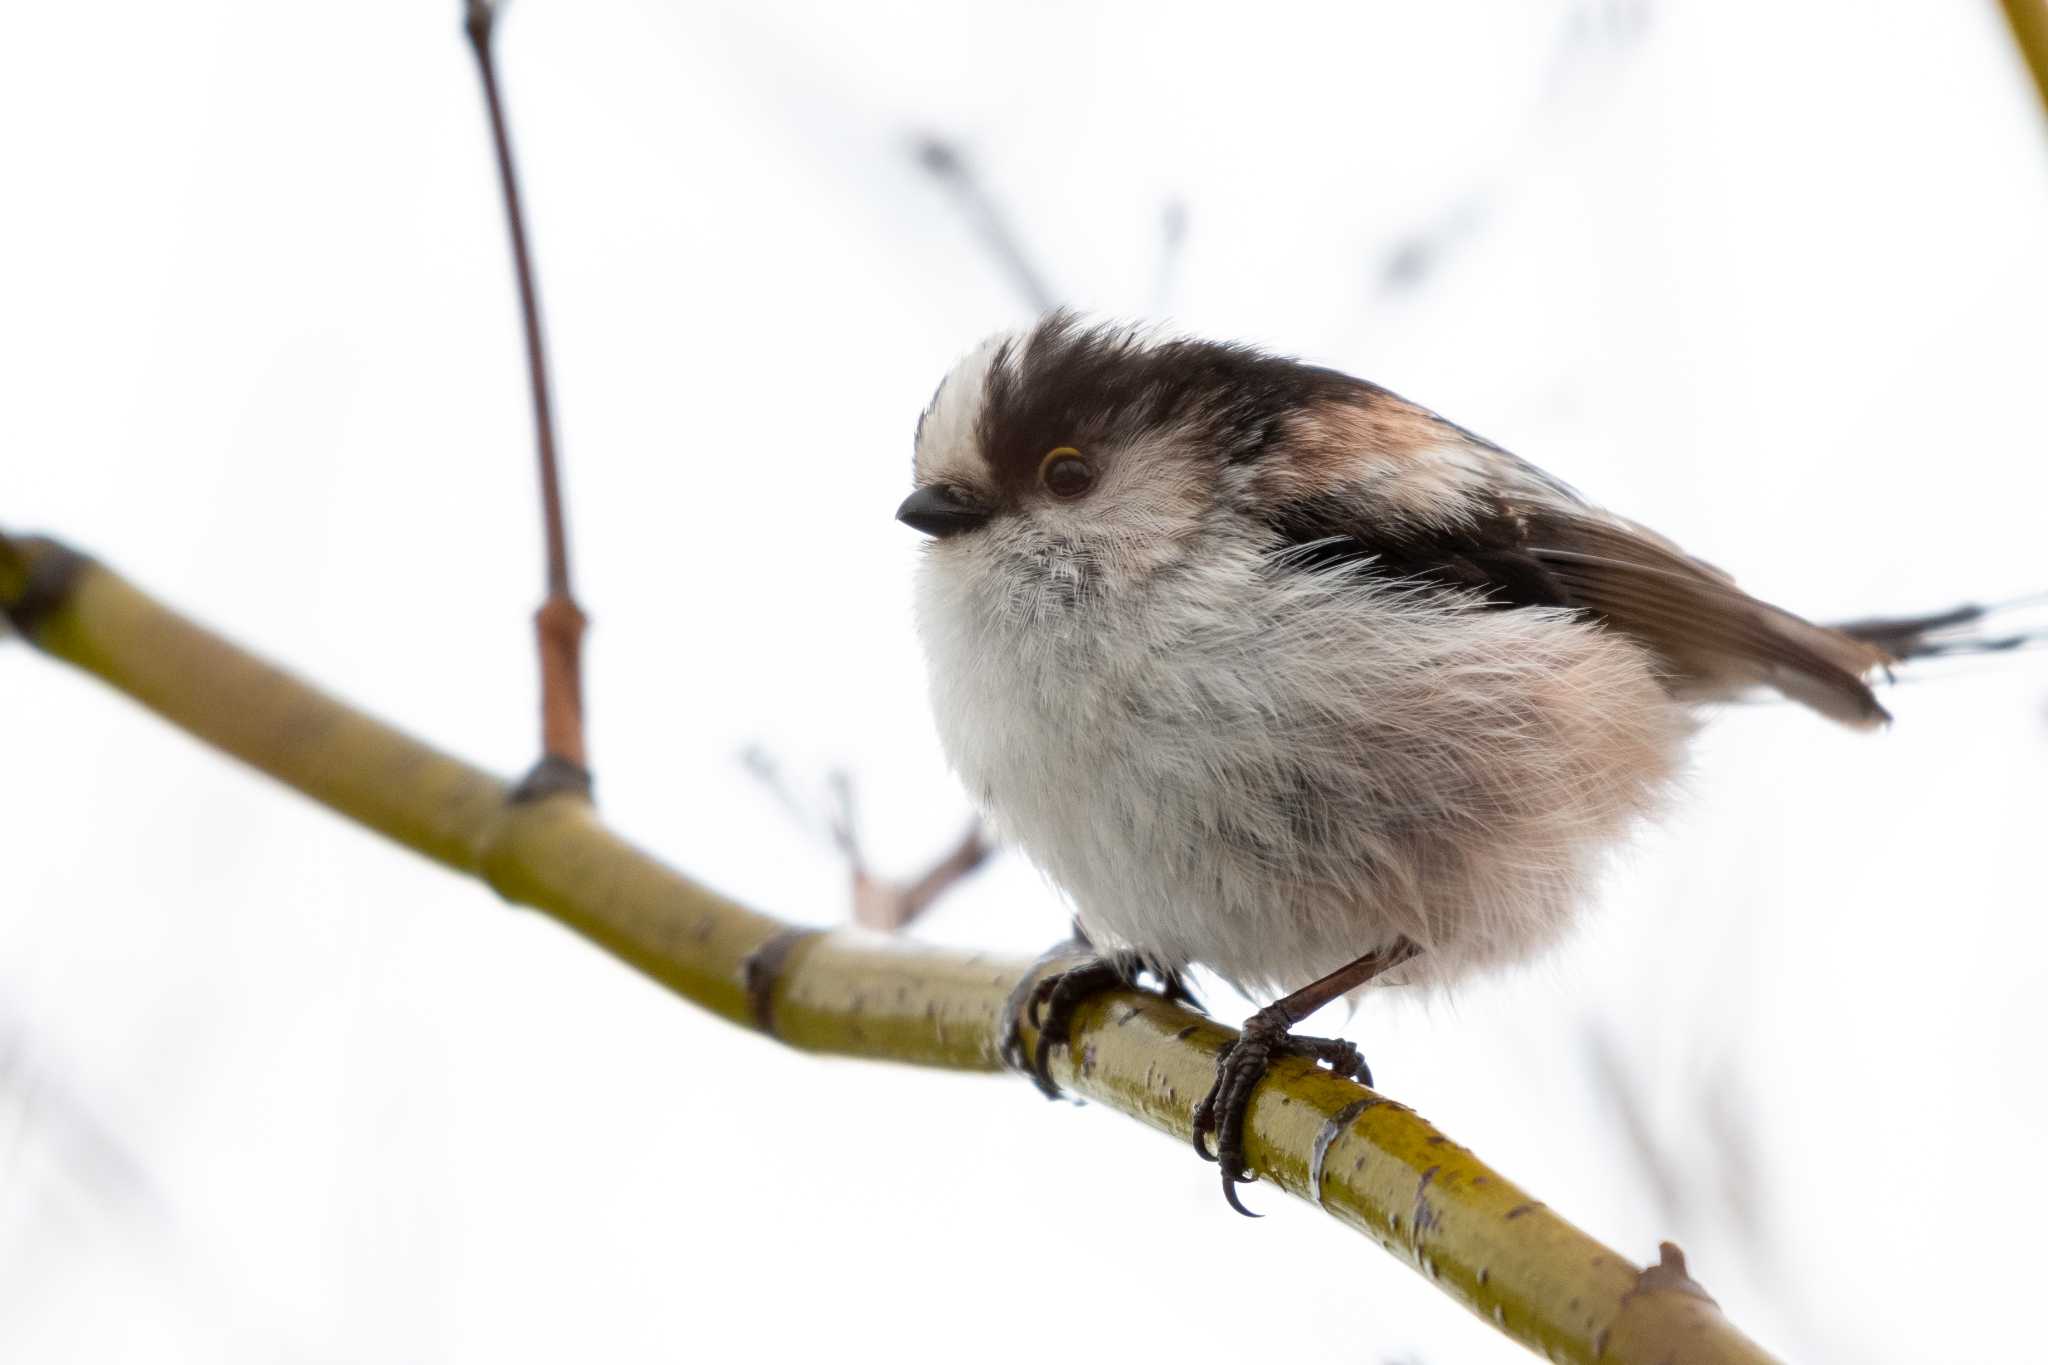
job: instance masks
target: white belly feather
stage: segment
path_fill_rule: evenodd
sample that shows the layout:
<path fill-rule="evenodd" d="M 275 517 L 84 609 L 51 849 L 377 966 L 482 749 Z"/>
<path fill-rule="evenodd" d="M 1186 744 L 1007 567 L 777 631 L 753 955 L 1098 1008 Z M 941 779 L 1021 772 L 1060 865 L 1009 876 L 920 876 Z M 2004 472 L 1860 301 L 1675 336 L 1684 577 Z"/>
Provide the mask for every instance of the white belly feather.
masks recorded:
<path fill-rule="evenodd" d="M 942 740 L 954 766 L 999 827 L 1067 893 L 1097 946 L 1133 948 L 1159 966 L 1205 965 L 1249 992 L 1284 993 L 1404 935 L 1424 950 L 1402 978 L 1441 981 L 1537 950 L 1563 930 L 1607 846 L 1654 806 L 1676 769 L 1691 720 L 1655 680 L 1647 655 L 1625 639 L 1556 611 L 1475 611 L 1342 574 L 1249 573 L 1246 552 L 1211 551 L 1208 573 L 1165 572 L 1134 593 L 1026 595 L 994 568 L 939 563 L 941 544 L 919 572 L 919 613 Z"/>

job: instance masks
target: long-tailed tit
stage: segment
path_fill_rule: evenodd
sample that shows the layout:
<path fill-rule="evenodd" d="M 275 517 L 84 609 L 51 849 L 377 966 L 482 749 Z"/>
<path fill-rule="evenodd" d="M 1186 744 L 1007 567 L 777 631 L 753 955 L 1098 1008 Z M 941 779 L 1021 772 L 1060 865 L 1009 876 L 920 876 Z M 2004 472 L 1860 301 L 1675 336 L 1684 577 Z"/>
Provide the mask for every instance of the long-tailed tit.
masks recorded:
<path fill-rule="evenodd" d="M 1494 445 L 1371 383 L 1250 348 L 1083 325 L 1059 313 L 978 347 L 946 377 L 917 427 L 914 489 L 897 516 L 932 538 L 918 573 L 917 611 L 940 734 L 951 761 L 1000 829 L 1072 897 L 1084 935 L 1117 973 L 1148 969 L 1172 984 L 1194 964 L 1274 1003 L 1250 1017 L 1196 1114 L 1196 1147 L 1213 1132 L 1228 1200 L 1244 1178 L 1243 1120 L 1252 1090 L 1275 1054 L 1300 1053 L 1366 1078 L 1352 1045 L 1288 1032 L 1313 1010 L 1374 980 L 1442 982 L 1530 955 L 1560 936 L 1606 851 L 1665 798 L 1703 703 L 1764 687 L 1856 728 L 1888 718 L 1864 679 L 1903 658 L 1952 649 L 1974 611 L 1829 629 L 1747 595 L 1727 576 Z M 1112 978 L 1101 965 L 1044 982 L 1041 1052 L 1022 1064 L 1046 1084 L 1043 1049 L 1062 1043 L 1076 1003 Z"/>

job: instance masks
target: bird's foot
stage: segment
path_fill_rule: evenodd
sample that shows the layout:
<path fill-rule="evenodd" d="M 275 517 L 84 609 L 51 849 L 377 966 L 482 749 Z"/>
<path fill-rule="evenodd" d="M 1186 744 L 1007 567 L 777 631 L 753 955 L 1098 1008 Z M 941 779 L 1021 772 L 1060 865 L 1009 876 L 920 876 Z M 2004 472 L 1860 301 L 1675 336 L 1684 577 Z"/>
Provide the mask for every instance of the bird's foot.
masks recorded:
<path fill-rule="evenodd" d="M 1240 1214 L 1256 1217 L 1238 1198 L 1235 1186 L 1255 1179 L 1244 1158 L 1244 1126 L 1253 1092 L 1278 1056 L 1305 1056 L 1370 1087 L 1373 1075 L 1356 1045 L 1344 1039 L 1301 1036 L 1290 1033 L 1287 1017 L 1276 1006 L 1257 1012 L 1247 1020 L 1239 1037 L 1227 1044 L 1218 1056 L 1215 1082 L 1194 1113 L 1193 1144 L 1202 1158 L 1219 1163 L 1225 1200 Z M 1213 1154 L 1205 1140 L 1212 1132 L 1216 1139 Z"/>
<path fill-rule="evenodd" d="M 1123 952 L 1077 958 L 1071 966 L 1041 976 L 1035 971 L 1027 973 L 1009 999 L 1000 1051 L 1004 1062 L 1027 1075 L 1047 1098 L 1058 1099 L 1062 1094 L 1048 1072 L 1052 1048 L 1068 1043 L 1074 1016 L 1089 998 L 1111 989 L 1140 988 L 1140 977 L 1149 970 L 1135 953 Z M 1159 995 L 1199 1011 L 1200 1005 L 1177 972 L 1154 973 L 1161 981 Z M 1021 1027 L 1026 1020 L 1039 1032 L 1035 1046 L 1027 1057 Z M 1051 951 L 1042 962 L 1074 954 L 1075 945 L 1063 944 Z"/>

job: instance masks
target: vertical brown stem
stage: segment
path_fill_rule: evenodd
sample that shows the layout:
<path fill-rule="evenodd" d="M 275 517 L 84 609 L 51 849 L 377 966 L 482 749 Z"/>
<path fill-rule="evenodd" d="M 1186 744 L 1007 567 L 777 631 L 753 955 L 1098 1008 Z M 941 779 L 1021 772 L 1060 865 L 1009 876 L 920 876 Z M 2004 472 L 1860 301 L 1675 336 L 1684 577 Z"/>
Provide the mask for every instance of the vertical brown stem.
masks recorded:
<path fill-rule="evenodd" d="M 534 412 L 546 550 L 547 595 L 535 618 L 540 673 L 542 716 L 542 758 L 518 790 L 528 799 L 567 789 L 588 796 L 591 782 L 585 742 L 581 677 L 581 647 L 587 619 L 573 596 L 566 524 L 547 366 L 536 283 L 493 53 L 496 5 L 489 0 L 465 0 L 465 26 L 479 67 L 499 171 L 521 305 Z"/>

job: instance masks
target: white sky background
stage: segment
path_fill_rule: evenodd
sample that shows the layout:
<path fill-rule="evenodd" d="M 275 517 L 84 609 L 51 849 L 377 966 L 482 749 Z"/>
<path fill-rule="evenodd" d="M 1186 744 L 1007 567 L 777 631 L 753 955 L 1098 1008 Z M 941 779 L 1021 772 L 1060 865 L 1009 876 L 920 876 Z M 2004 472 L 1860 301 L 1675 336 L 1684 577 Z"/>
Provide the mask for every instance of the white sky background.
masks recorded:
<path fill-rule="evenodd" d="M 818 923 L 844 912 L 843 868 L 737 762 L 757 742 L 808 786 L 850 769 L 875 862 L 907 873 L 955 837 L 965 808 L 928 726 L 906 589 L 917 537 L 895 523 L 916 413 L 954 356 L 1025 310 L 909 145 L 937 132 L 968 155 L 1063 299 L 1278 346 L 1379 380 L 1494 438 L 1812 616 L 1918 609 L 2042 588 L 2048 130 L 1989 0 L 1114 7 L 827 6 L 520 0 L 501 43 L 557 370 L 604 811 L 648 848 L 758 906 Z M 0 650 L 0 1354 L 21 1361 L 493 1361 L 778 1358 L 1483 1361 L 1524 1358 L 1380 1250 L 1267 1188 L 1247 1191 L 1263 1223 L 1228 1214 L 1209 1166 L 1112 1113 L 1044 1103 L 1023 1083 L 803 1058 L 711 1021 L 575 939 L 239 770 L 83 679 L 11 645 Z M 515 304 L 478 93 L 452 1 L 99 3 L 0 11 L 0 523 L 58 533 L 341 695 L 508 775 L 530 759 L 539 545 Z M 1634 847 L 1581 936 L 1536 968 L 1433 1005 L 1375 999 L 1351 1023 L 1386 1087 L 1583 1227 L 1639 1260 L 1672 1235 L 1738 1323 L 1793 1359 L 1895 1362 L 2009 1358 L 2037 1346 L 2042 1185 L 2023 1177 L 2047 1140 L 2048 932 L 2039 866 L 2048 736 L 2048 666 L 2038 655 L 1894 690 L 1895 728 L 1862 738 L 1782 706 L 1735 709 L 1707 734 L 1682 812 Z M 920 933 L 1027 954 L 1064 932 L 1058 900 L 1013 856 L 949 899 Z M 1606 1072 L 1619 1072 L 1675 1194 L 1639 1158 Z M 1160 220 L 1185 203 L 1186 248 L 1161 287 Z M 1420 238 L 1428 269 L 1399 286 L 1387 265 Z"/>

